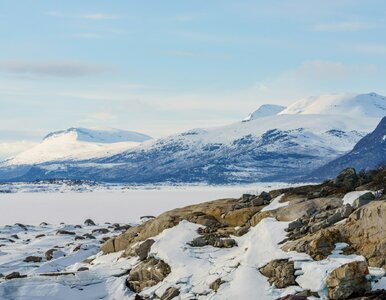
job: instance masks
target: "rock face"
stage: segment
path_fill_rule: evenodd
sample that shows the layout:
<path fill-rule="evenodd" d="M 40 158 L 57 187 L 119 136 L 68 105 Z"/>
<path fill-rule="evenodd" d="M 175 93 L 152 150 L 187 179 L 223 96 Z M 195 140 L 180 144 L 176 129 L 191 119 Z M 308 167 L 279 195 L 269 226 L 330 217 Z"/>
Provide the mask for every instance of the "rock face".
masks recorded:
<path fill-rule="evenodd" d="M 151 259 L 147 259 L 139 264 L 133 269 L 130 271 L 129 276 L 127 280 L 128 285 L 131 290 L 138 293 L 142 291 L 144 288 L 153 286 L 162 281 L 165 277 L 169 275 L 171 271 L 169 265 L 162 261 L 154 258 L 149 258 Z"/>
<path fill-rule="evenodd" d="M 386 259 L 385 255 L 386 251 L 386 201 L 374 201 L 361 207 L 352 213 L 345 224 L 340 227 L 340 231 L 350 245 L 360 254 L 366 257 L 370 266 L 375 267 L 381 267 L 386 268 Z"/>
<path fill-rule="evenodd" d="M 296 284 L 294 272 L 295 274 L 294 263 L 286 259 L 279 260 L 274 260 L 270 262 L 265 266 L 259 269 L 262 274 L 268 278 L 269 283 L 275 285 L 276 288 L 284 288 L 293 285 L 298 285 Z"/>
<path fill-rule="evenodd" d="M 366 279 L 366 277 L 369 273 L 367 265 L 365 262 L 360 261 L 358 262 L 352 262 L 344 265 L 336 269 L 328 275 L 326 283 L 328 288 L 328 295 L 330 299 L 345 299 L 351 297 L 349 296 L 358 295 L 356 296 L 362 295 L 371 290 L 371 284 Z"/>
<path fill-rule="evenodd" d="M 148 256 L 149 250 L 150 252 L 151 247 L 154 243 L 155 241 L 152 239 L 148 239 L 139 245 L 135 250 L 136 255 L 138 256 L 141 261 L 145 260 Z"/>

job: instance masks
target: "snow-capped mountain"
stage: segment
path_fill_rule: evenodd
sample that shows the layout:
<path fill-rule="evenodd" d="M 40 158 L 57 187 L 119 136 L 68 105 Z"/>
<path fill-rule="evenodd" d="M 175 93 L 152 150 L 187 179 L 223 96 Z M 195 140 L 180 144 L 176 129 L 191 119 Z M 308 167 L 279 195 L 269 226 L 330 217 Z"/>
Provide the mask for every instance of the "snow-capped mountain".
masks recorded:
<path fill-rule="evenodd" d="M 300 100 L 287 107 L 286 109 L 280 112 L 280 114 L 317 114 L 340 115 L 348 115 L 360 118 L 365 117 L 370 117 L 381 118 L 386 115 L 386 98 L 375 93 L 360 94 L 343 93 L 345 94 L 331 94 L 314 97 L 308 97 Z"/>
<path fill-rule="evenodd" d="M 81 128 L 69 128 L 69 129 L 48 134 L 38 145 L 19 154 L 7 160 L 5 164 L 9 165 L 34 164 L 43 163 L 52 161 L 81 160 L 106 156 L 112 155 L 136 146 L 145 141 L 152 138 L 140 133 L 115 129 L 110 129 L 100 130 Z"/>
<path fill-rule="evenodd" d="M 255 119 L 260 118 L 276 115 L 285 109 L 287 107 L 283 106 L 270 104 L 266 104 L 261 106 L 257 109 L 257 110 L 251 113 L 244 119 L 243 118 L 243 122 L 247 122 Z"/>
<path fill-rule="evenodd" d="M 386 98 L 372 93 L 359 95 L 328 95 L 301 100 L 276 114 L 252 118 L 247 122 L 239 122 L 226 126 L 210 129 L 196 129 L 161 139 L 149 141 L 133 148 L 115 152 L 114 154 L 74 161 L 53 160 L 44 162 L 12 174 L 14 180 L 28 181 L 32 180 L 57 178 L 80 179 L 114 182 L 143 183 L 163 183 L 167 182 L 186 183 L 202 182 L 215 184 L 256 182 L 261 181 L 291 181 L 310 173 L 317 168 L 346 153 L 364 136 L 375 128 L 386 111 Z"/>
<path fill-rule="evenodd" d="M 384 117 L 374 131 L 363 138 L 358 142 L 350 152 L 336 159 L 313 172 L 310 177 L 314 178 L 317 180 L 329 178 L 332 178 L 338 174 L 339 170 L 349 167 L 353 167 L 357 170 L 369 170 L 386 164 L 386 117 Z"/>

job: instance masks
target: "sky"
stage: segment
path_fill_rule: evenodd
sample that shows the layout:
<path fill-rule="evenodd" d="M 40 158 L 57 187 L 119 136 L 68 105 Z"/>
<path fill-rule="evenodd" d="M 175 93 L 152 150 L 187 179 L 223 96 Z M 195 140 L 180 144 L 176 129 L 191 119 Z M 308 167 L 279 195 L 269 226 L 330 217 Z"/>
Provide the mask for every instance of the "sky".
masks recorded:
<path fill-rule="evenodd" d="M 363 93 L 376 92 L 386 96 L 386 2 L 382 0 L 286 0 L 236 0 L 167 0 L 152 1 L 117 0 L 113 1 L 89 0 L 0 0 L 0 158 L 19 152 L 35 144 L 47 133 L 72 127 L 115 128 L 137 131 L 156 137 L 160 137 L 194 128 L 219 126 L 238 121 L 263 104 L 268 103 L 287 105 L 305 96 L 345 92 Z"/>

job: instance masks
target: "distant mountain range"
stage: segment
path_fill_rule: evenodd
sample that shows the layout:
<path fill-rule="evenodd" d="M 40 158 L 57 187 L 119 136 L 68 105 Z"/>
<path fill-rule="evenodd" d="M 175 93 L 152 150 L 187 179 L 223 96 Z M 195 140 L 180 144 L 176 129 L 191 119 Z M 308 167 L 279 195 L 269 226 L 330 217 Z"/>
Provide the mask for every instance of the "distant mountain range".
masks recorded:
<path fill-rule="evenodd" d="M 304 98 L 287 107 L 272 105 L 264 105 L 240 122 L 226 126 L 210 129 L 195 129 L 161 139 L 150 140 L 150 137 L 136 133 L 123 134 L 121 131 L 97 132 L 85 129 L 72 129 L 48 135 L 41 144 L 0 164 L 0 179 L 4 181 L 27 181 L 58 178 L 94 180 L 108 182 L 120 182 L 137 184 L 172 183 L 198 183 L 219 184 L 248 183 L 262 181 L 294 181 L 306 175 L 349 152 L 364 136 L 373 131 L 379 122 L 386 114 L 386 98 L 374 93 L 367 94 L 338 94 Z"/>

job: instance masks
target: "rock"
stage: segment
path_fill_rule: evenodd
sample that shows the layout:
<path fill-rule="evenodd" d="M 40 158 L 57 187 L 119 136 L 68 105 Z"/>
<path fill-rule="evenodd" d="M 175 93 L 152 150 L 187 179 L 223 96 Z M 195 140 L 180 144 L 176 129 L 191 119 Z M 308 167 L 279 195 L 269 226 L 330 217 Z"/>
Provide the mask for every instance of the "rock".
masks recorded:
<path fill-rule="evenodd" d="M 315 260 L 321 260 L 327 257 L 335 248 L 335 243 L 345 241 L 340 232 L 338 228 L 330 228 L 321 230 L 316 233 L 309 235 L 307 235 L 299 239 L 293 241 L 289 241 L 284 244 L 282 248 L 285 251 L 292 251 L 303 252 L 308 254 Z"/>
<path fill-rule="evenodd" d="M 75 235 L 75 232 L 64 230 L 58 230 L 56 233 L 56 235 Z"/>
<path fill-rule="evenodd" d="M 234 235 L 235 235 L 239 237 L 242 236 L 248 232 L 250 228 L 250 226 L 243 226 L 241 227 L 240 227 L 236 229 L 235 228 Z"/>
<path fill-rule="evenodd" d="M 244 202 L 249 202 L 253 199 L 256 198 L 256 195 L 248 194 L 243 194 L 240 200 Z"/>
<path fill-rule="evenodd" d="M 145 260 L 148 256 L 149 251 L 150 253 L 151 246 L 156 242 L 152 239 L 148 239 L 140 244 L 139 246 L 135 248 L 135 252 L 141 261 Z"/>
<path fill-rule="evenodd" d="M 86 238 L 83 236 L 75 236 L 75 240 L 83 240 Z"/>
<path fill-rule="evenodd" d="M 354 211 L 353 207 L 349 204 L 345 204 L 345 205 L 338 209 L 338 211 L 340 214 L 342 218 L 346 218 L 349 217 L 350 214 Z"/>
<path fill-rule="evenodd" d="M 284 288 L 293 285 L 297 285 L 295 279 L 295 275 L 294 262 L 287 259 L 280 259 L 276 260 L 273 260 L 263 267 L 259 269 L 260 273 L 267 277 L 270 284 L 274 284 L 276 288 Z"/>
<path fill-rule="evenodd" d="M 29 256 L 25 258 L 24 261 L 25 262 L 32 262 L 37 263 L 42 261 L 42 257 L 34 256 Z"/>
<path fill-rule="evenodd" d="M 84 221 L 84 225 L 89 226 L 95 226 L 96 225 L 95 222 L 91 219 L 87 219 Z"/>
<path fill-rule="evenodd" d="M 259 195 L 259 198 L 262 198 L 264 201 L 268 201 L 269 202 L 272 198 L 270 194 L 264 191 Z"/>
<path fill-rule="evenodd" d="M 16 223 L 15 226 L 21 227 L 23 230 L 27 231 L 28 229 L 26 225 L 20 223 Z"/>
<path fill-rule="evenodd" d="M 351 191 L 355 189 L 358 185 L 359 181 L 359 179 L 354 168 L 347 168 L 340 172 L 333 182 L 336 187 L 345 189 L 347 191 Z"/>
<path fill-rule="evenodd" d="M 169 287 L 164 293 L 161 297 L 160 299 L 163 300 L 171 300 L 178 296 L 180 293 L 179 289 L 178 289 L 174 287 Z"/>
<path fill-rule="evenodd" d="M 216 292 L 217 292 L 221 285 L 222 284 L 225 282 L 220 278 L 218 278 L 209 285 L 209 288 L 215 291 Z"/>
<path fill-rule="evenodd" d="M 169 275 L 171 271 L 169 265 L 162 261 L 154 258 L 150 258 L 143 261 L 130 271 L 127 281 L 129 288 L 133 291 L 137 293 L 141 292 L 144 288 L 153 286 L 162 281 L 165 277 Z"/>
<path fill-rule="evenodd" d="M 237 246 L 237 244 L 235 240 L 231 238 L 226 238 L 224 239 L 219 239 L 214 242 L 213 246 L 219 248 L 231 248 L 235 246 Z"/>
<path fill-rule="evenodd" d="M 350 300 L 385 300 L 386 298 L 386 290 L 384 289 L 380 290 L 378 290 L 367 292 L 362 296 L 360 297 L 350 298 Z"/>
<path fill-rule="evenodd" d="M 92 234 L 106 234 L 110 232 L 108 229 L 104 228 L 98 228 L 100 229 L 96 229 L 92 230 Z"/>
<path fill-rule="evenodd" d="M 91 234 L 89 233 L 87 233 L 83 235 L 85 238 L 90 239 L 96 239 L 96 237 L 95 237 Z"/>
<path fill-rule="evenodd" d="M 15 239 L 19 239 L 18 235 L 16 234 L 11 235 L 10 237 Z"/>
<path fill-rule="evenodd" d="M 79 267 L 77 271 L 80 272 L 84 271 L 88 271 L 90 269 L 87 267 L 80 267 L 80 269 Z"/>
<path fill-rule="evenodd" d="M 342 217 L 340 213 L 338 212 L 334 214 L 327 218 L 327 223 L 330 225 L 332 225 L 342 220 Z"/>
<path fill-rule="evenodd" d="M 199 237 L 198 237 L 192 240 L 189 244 L 190 246 L 195 247 L 203 247 L 208 245 L 208 243 L 206 239 L 203 239 L 205 238 L 201 236 Z"/>
<path fill-rule="evenodd" d="M 359 208 L 351 214 L 344 225 L 342 225 L 340 229 L 341 233 L 347 241 L 353 248 L 355 252 L 366 257 L 369 266 L 373 267 L 386 268 L 386 259 L 385 255 L 386 251 L 386 201 L 372 201 L 372 202 Z"/>
<path fill-rule="evenodd" d="M 18 272 L 13 272 L 9 274 L 4 277 L 4 278 L 8 280 L 12 279 L 23 278 L 27 277 L 26 275 L 22 275 Z"/>
<path fill-rule="evenodd" d="M 369 273 L 368 268 L 366 262 L 360 261 L 357 261 L 345 264 L 331 272 L 327 278 L 326 282 L 328 290 L 328 295 L 330 299 L 343 299 L 348 298 L 353 295 L 360 296 L 371 290 L 371 284 L 366 279 L 366 277 Z"/>
<path fill-rule="evenodd" d="M 44 222 L 42 222 L 42 224 L 41 222 L 39 226 L 43 227 L 48 225 L 48 223 Z"/>
<path fill-rule="evenodd" d="M 251 202 L 252 205 L 255 206 L 260 206 L 264 205 L 264 199 L 259 197 L 258 198 L 254 198 Z"/>
<path fill-rule="evenodd" d="M 80 225 L 75 225 L 74 228 L 81 229 L 83 227 Z"/>
<path fill-rule="evenodd" d="M 38 234 L 40 235 L 36 235 L 35 238 L 40 238 L 46 236 L 45 234 Z"/>
<path fill-rule="evenodd" d="M 354 209 L 356 209 L 369 203 L 374 200 L 375 200 L 375 197 L 373 193 L 369 192 L 367 192 L 356 199 L 354 200 L 353 205 Z"/>
<path fill-rule="evenodd" d="M 53 248 L 54 249 L 49 249 L 49 250 L 45 252 L 45 257 L 47 260 L 48 261 L 53 259 L 54 258 L 58 258 L 66 255 L 61 251 L 57 249 Z"/>
<path fill-rule="evenodd" d="M 286 296 L 275 299 L 278 300 L 307 300 L 308 298 L 307 296 L 295 295 L 286 295 Z"/>
<path fill-rule="evenodd" d="M 289 231 L 294 230 L 294 229 L 303 227 L 303 223 L 299 220 L 296 220 L 288 224 L 288 229 Z"/>

